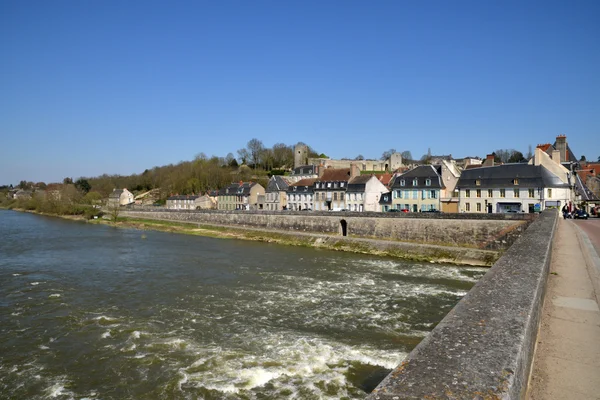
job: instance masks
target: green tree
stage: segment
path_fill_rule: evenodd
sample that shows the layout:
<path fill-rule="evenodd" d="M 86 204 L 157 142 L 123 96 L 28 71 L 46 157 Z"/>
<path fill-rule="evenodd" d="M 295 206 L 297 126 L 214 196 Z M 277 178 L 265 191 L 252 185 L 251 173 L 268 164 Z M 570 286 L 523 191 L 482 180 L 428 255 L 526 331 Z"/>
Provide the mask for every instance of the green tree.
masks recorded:
<path fill-rule="evenodd" d="M 582 155 L 579 161 L 581 162 L 585 162 L 587 161 L 585 155 Z"/>
<path fill-rule="evenodd" d="M 67 177 L 63 179 L 63 184 L 73 184 L 73 182 L 72 178 L 68 177 Z"/>
<path fill-rule="evenodd" d="M 79 190 L 85 195 L 86 194 L 91 190 L 91 186 L 89 182 L 85 179 L 79 178 L 75 183 L 75 187 Z"/>
<path fill-rule="evenodd" d="M 522 153 L 518 151 L 514 150 L 510 156 L 507 161 L 507 163 L 519 163 L 525 161 L 527 161 L 526 160 Z"/>

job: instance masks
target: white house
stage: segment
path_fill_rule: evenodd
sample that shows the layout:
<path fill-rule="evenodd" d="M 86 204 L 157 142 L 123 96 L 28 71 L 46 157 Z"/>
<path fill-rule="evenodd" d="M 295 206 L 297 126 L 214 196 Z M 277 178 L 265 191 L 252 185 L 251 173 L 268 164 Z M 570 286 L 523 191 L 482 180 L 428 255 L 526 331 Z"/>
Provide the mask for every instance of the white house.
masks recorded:
<path fill-rule="evenodd" d="M 387 193 L 388 190 L 375 175 L 360 175 L 349 180 L 345 198 L 346 198 L 346 208 L 350 211 L 356 211 L 360 212 L 365 211 L 371 211 L 376 212 L 381 210 L 379 203 L 380 197 L 383 193 Z"/>
<path fill-rule="evenodd" d="M 113 189 L 113 192 L 109 196 L 108 202 L 108 206 L 121 206 L 130 204 L 134 203 L 134 195 L 125 188 L 121 189 Z"/>
<path fill-rule="evenodd" d="M 572 187 L 568 171 L 554 161 L 547 168 L 539 158 L 532 164 L 508 164 L 463 170 L 457 186 L 459 193 L 459 208 L 461 212 L 488 213 L 524 212 L 531 213 L 554 207 L 559 208 L 572 200 Z"/>

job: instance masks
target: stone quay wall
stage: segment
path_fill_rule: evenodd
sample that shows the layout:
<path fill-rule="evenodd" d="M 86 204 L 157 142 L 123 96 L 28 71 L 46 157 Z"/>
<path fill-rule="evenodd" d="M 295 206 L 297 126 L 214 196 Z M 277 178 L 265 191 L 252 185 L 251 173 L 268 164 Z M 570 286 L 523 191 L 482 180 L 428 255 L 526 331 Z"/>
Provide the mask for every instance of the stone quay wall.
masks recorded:
<path fill-rule="evenodd" d="M 437 398 L 454 399 L 517 399 L 524 398 L 533 357 L 549 270 L 553 238 L 558 219 L 557 210 L 546 210 L 529 227 L 524 234 L 492 267 L 457 305 L 407 357 L 396 369 L 391 372 L 366 399 L 373 400 Z"/>
<path fill-rule="evenodd" d="M 129 217 L 167 220 L 218 226 L 229 226 L 241 228 L 257 228 L 278 231 L 299 232 L 345 236 L 352 238 L 367 238 L 433 245 L 476 248 L 484 250 L 506 250 L 522 235 L 532 218 L 531 214 L 509 216 L 489 214 L 472 215 L 468 214 L 452 214 L 418 213 L 411 214 L 391 213 L 314 212 L 220 211 L 170 210 L 151 208 L 124 209 L 120 215 Z"/>

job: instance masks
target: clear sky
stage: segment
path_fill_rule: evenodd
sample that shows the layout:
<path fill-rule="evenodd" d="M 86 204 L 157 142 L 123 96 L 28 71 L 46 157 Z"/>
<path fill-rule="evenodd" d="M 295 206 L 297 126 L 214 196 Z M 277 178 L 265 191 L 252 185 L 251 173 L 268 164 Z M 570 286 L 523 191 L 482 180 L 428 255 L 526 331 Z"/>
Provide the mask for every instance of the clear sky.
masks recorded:
<path fill-rule="evenodd" d="M 192 159 L 200 152 L 221 157 L 245 146 L 250 138 L 259 138 L 268 148 L 279 141 L 291 145 L 301 141 L 334 158 L 362 156 L 378 159 L 386 149 L 409 150 L 415 158 L 427 153 L 482 157 L 499 148 L 514 148 L 526 154 L 529 145 L 552 142 L 563 133 L 576 156 L 596 160 L 600 155 L 600 1 L 352 1 L 348 0 L 290 1 L 66 1 L 0 0 L 0 184 L 17 184 L 20 180 L 54 182 L 69 177 L 140 173 L 149 168 Z"/>

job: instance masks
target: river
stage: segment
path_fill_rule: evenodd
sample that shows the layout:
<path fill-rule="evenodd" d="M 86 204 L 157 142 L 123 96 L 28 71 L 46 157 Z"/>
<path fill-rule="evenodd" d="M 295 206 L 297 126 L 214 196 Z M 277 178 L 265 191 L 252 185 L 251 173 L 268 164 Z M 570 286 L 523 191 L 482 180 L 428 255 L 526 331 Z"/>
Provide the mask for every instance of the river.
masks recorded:
<path fill-rule="evenodd" d="M 370 384 L 395 367 L 468 291 L 487 269 L 415 262 L 306 248 L 117 228 L 0 209 L 0 397 L 14 399 L 143 399 L 363 399 Z"/>

